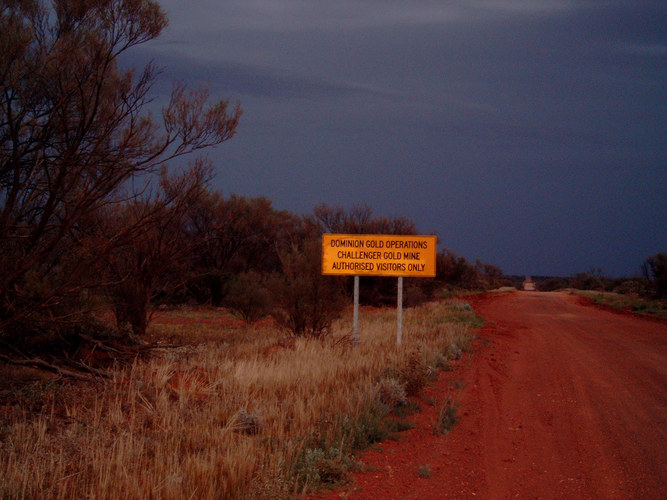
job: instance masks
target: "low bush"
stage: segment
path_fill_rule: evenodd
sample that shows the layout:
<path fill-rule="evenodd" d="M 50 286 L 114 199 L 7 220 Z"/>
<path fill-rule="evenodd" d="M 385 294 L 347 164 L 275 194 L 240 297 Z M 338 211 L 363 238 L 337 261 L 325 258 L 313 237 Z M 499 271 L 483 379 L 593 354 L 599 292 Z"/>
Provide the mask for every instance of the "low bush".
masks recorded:
<path fill-rule="evenodd" d="M 378 403 L 384 407 L 386 407 L 386 412 L 388 413 L 398 407 L 407 403 L 407 394 L 405 385 L 395 378 L 389 378 L 385 377 L 376 384 L 375 389 L 375 397 Z"/>
<path fill-rule="evenodd" d="M 457 414 L 458 410 L 458 405 L 453 402 L 449 397 L 442 404 L 439 410 L 437 422 L 434 427 L 434 434 L 447 434 L 458 422 L 458 418 Z"/>
<path fill-rule="evenodd" d="M 302 242 L 303 247 L 295 247 L 281 254 L 282 272 L 274 274 L 267 284 L 271 292 L 274 306 L 272 314 L 278 325 L 284 328 L 293 335 L 318 338 L 326 336 L 330 333 L 333 321 L 338 318 L 347 303 L 342 285 L 341 279 L 321 275 L 320 250 L 319 240 L 311 239 Z"/>
<path fill-rule="evenodd" d="M 429 464 L 426 464 L 426 465 L 418 467 L 417 472 L 418 476 L 422 478 L 429 478 L 431 477 L 433 473 Z"/>
<path fill-rule="evenodd" d="M 270 313 L 272 309 L 272 301 L 270 293 L 265 284 L 265 278 L 259 273 L 255 271 L 249 271 L 236 276 L 230 284 L 228 293 L 224 300 L 224 305 L 230 309 L 247 323 L 252 323 L 262 318 Z"/>

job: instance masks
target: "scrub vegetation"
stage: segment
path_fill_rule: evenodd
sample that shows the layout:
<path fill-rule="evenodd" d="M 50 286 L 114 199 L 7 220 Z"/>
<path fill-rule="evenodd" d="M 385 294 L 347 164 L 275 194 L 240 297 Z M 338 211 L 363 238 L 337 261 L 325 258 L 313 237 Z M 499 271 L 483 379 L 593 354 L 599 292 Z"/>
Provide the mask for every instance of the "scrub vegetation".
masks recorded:
<path fill-rule="evenodd" d="M 469 326 L 451 318 L 458 316 L 460 303 L 430 302 L 404 312 L 404 345 L 395 346 L 395 310 L 362 308 L 359 345 L 354 349 L 350 339 L 351 313 L 334 322 L 328 337 L 288 337 L 269 320 L 248 326 L 220 308 L 166 311 L 160 313 L 146 334 L 160 347 L 153 350 L 150 358 L 109 369 L 110 378 L 93 383 L 66 382 L 23 368 L 23 382 L 3 387 L 2 446 L 0 456 L 0 497 L 9 498 L 281 498 L 345 480 L 348 471 L 365 466 L 355 460 L 353 453 L 411 427 L 405 416 L 418 408 L 413 397 L 463 350 L 467 349 L 474 337 Z"/>
<path fill-rule="evenodd" d="M 653 316 L 667 319 L 667 300 L 663 299 L 653 299 L 631 294 L 623 294 L 610 292 L 592 291 L 574 290 L 575 293 L 589 298 L 598 304 L 623 311 L 630 311 L 635 313 Z"/>
<path fill-rule="evenodd" d="M 567 278 L 541 277 L 532 277 L 539 291 L 568 290 L 591 299 L 598 304 L 620 310 L 633 312 L 667 319 L 667 253 L 660 253 L 648 257 L 641 265 L 639 275 L 631 278 L 609 278 L 603 275 L 601 268 Z"/>
<path fill-rule="evenodd" d="M 532 276 L 533 280 L 540 291 L 548 291 L 570 289 L 604 293 L 609 297 L 613 294 L 627 297 L 627 299 L 619 299 L 629 304 L 634 299 L 638 300 L 636 306 L 643 307 L 639 304 L 645 301 L 659 301 L 667 299 L 667 253 L 659 253 L 647 257 L 639 268 L 640 273 L 636 276 L 629 278 L 625 277 L 613 278 L 606 277 L 601 269 L 593 269 L 587 272 L 577 274 L 571 277 L 560 277 Z M 647 308 L 654 309 L 649 304 Z"/>

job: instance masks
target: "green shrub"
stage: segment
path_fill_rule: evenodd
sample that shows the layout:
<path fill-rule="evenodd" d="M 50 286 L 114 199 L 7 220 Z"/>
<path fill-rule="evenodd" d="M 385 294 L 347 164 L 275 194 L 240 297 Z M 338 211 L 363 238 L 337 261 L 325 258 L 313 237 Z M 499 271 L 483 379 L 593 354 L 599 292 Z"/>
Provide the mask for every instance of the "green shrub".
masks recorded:
<path fill-rule="evenodd" d="M 433 473 L 431 469 L 429 464 L 425 464 L 427 465 L 421 466 L 419 467 L 417 471 L 418 476 L 422 478 L 427 478 L 431 477 Z"/>
<path fill-rule="evenodd" d="M 456 404 L 448 397 L 443 403 L 439 411 L 438 418 L 434 430 L 434 434 L 447 434 L 458 422 L 457 411 L 458 413 L 458 405 Z"/>

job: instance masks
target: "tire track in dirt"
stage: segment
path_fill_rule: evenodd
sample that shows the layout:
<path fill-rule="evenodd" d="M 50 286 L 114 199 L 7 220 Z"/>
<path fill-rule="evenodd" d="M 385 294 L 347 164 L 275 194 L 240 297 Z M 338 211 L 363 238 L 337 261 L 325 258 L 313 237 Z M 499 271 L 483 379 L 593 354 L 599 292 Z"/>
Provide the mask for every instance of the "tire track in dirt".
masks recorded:
<path fill-rule="evenodd" d="M 477 498 L 661 498 L 667 493 L 667 322 L 643 319 L 634 315 L 621 315 L 582 303 L 578 297 L 563 293 L 517 292 L 473 298 L 473 307 L 486 320 L 474 355 L 465 357 L 455 372 L 444 374 L 424 397 L 442 400 L 451 390 L 453 380 L 464 387 L 454 395 L 460 404 L 461 422 L 446 436 L 436 436 L 431 432 L 436 410 L 424 404 L 424 412 L 416 418 L 417 428 L 407 431 L 399 441 L 382 443 L 382 450 L 367 452 L 360 458 L 370 469 L 355 475 L 353 484 L 330 494 L 328 498 L 374 499 Z M 418 468 L 427 464 L 432 472 L 431 477 L 419 477 Z"/>

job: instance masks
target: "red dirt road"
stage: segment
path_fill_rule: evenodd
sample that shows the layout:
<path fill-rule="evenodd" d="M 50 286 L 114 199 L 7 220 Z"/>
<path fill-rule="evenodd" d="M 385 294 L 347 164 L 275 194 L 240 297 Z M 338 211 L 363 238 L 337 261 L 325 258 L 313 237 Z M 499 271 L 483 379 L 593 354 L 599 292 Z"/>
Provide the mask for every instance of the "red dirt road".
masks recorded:
<path fill-rule="evenodd" d="M 581 298 L 564 293 L 517 292 L 487 296 L 473 301 L 474 309 L 486 320 L 475 354 L 464 357 L 456 371 L 444 375 L 424 396 L 441 401 L 449 394 L 459 403 L 460 423 L 445 437 L 432 433 L 437 409 L 423 403 L 424 411 L 414 419 L 418 427 L 405 433 L 400 440 L 381 443 L 382 450 L 371 451 L 360 457 L 370 470 L 357 474 L 351 484 L 330 494 L 327 498 L 373 499 L 522 498 L 667 498 L 667 322 L 645 319 L 629 314 L 620 314 L 586 304 Z"/>

